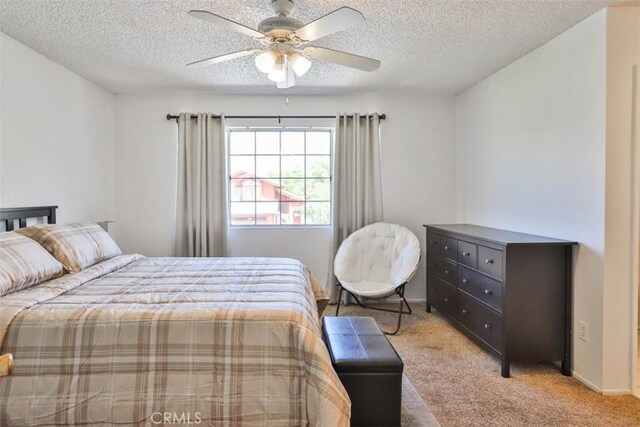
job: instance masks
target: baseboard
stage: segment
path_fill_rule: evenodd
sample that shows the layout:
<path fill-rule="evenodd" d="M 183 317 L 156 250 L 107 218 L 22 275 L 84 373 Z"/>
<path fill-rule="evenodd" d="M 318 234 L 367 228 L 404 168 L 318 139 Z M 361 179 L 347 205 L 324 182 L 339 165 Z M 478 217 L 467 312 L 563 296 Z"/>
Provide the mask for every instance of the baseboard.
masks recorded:
<path fill-rule="evenodd" d="M 583 377 L 579 374 L 574 371 L 572 371 L 572 376 L 589 388 L 599 394 L 602 394 L 602 389 L 601 389 L 590 381 Z"/>
<path fill-rule="evenodd" d="M 605 396 L 625 396 L 633 394 L 632 392 L 631 394 L 631 390 L 622 390 L 611 389 L 607 390 L 602 390 L 602 395 Z"/>
<path fill-rule="evenodd" d="M 602 390 L 602 395 L 607 396 L 632 395 L 631 390 L 606 389 L 608 390 Z"/>
<path fill-rule="evenodd" d="M 572 375 L 579 381 L 589 388 L 595 392 L 604 396 L 610 396 L 629 395 L 634 394 L 630 390 L 618 389 L 602 389 L 597 386 L 585 378 L 578 374 L 574 371 L 572 371 Z"/>

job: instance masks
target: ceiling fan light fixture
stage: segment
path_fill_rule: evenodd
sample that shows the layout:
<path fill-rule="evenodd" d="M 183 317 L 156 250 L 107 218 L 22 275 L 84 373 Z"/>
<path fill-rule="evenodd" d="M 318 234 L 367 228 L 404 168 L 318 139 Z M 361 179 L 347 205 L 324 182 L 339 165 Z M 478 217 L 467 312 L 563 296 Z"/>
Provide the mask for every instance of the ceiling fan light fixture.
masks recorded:
<path fill-rule="evenodd" d="M 267 51 L 258 55 L 257 55 L 255 59 L 255 63 L 257 67 L 260 71 L 264 73 L 268 73 L 273 70 L 275 64 L 277 60 L 277 55 L 272 51 Z"/>
<path fill-rule="evenodd" d="M 285 56 L 281 56 L 274 64 L 270 72 L 269 70 L 268 77 L 269 79 L 277 83 L 280 83 L 286 80 L 286 70 L 287 69 L 286 60 Z"/>
<path fill-rule="evenodd" d="M 301 55 L 296 53 L 291 53 L 288 58 L 291 65 L 295 73 L 298 77 L 302 77 L 308 72 L 311 67 L 312 63 L 308 59 Z"/>
<path fill-rule="evenodd" d="M 273 81 L 277 83 L 283 82 L 286 78 L 286 71 L 283 69 L 274 68 L 273 70 L 268 73 L 268 78 Z"/>

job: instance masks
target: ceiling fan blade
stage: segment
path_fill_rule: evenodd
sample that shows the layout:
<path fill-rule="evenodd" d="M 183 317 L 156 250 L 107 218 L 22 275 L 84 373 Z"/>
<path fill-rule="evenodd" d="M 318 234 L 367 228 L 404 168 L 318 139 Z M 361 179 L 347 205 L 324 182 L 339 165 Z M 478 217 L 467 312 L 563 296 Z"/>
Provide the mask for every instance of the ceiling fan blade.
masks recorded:
<path fill-rule="evenodd" d="M 258 31 L 223 17 L 206 11 L 196 10 L 192 10 L 187 13 L 194 17 L 211 23 L 226 29 L 238 32 L 254 38 L 262 38 L 265 36 Z"/>
<path fill-rule="evenodd" d="M 342 7 L 307 24 L 295 31 L 295 35 L 305 41 L 312 41 L 331 34 L 348 28 L 364 22 L 364 16 L 358 11 L 349 7 Z"/>
<path fill-rule="evenodd" d="M 262 51 L 259 49 L 248 49 L 239 51 L 223 55 L 205 59 L 186 64 L 186 66 L 195 67 L 201 67 L 210 65 L 226 61 L 235 59 L 254 54 Z"/>
<path fill-rule="evenodd" d="M 382 63 L 378 60 L 335 50 L 313 46 L 309 46 L 303 49 L 304 55 L 309 58 L 333 63 L 341 65 L 366 71 L 373 71 L 379 68 Z"/>
<path fill-rule="evenodd" d="M 277 88 L 280 89 L 287 89 L 294 86 L 295 84 L 295 74 L 291 64 L 287 61 L 288 62 L 286 72 L 286 77 L 284 81 L 280 82 L 277 83 Z"/>

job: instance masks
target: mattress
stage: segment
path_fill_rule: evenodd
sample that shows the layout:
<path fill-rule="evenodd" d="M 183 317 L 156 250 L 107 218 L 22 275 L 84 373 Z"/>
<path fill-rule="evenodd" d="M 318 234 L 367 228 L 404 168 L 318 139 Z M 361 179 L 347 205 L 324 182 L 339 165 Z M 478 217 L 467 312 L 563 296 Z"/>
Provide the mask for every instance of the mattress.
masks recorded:
<path fill-rule="evenodd" d="M 295 260 L 279 258 L 147 258 L 136 255 L 121 255 L 85 269 L 0 298 L 0 353 L 13 353 L 14 369 L 11 376 L 0 378 L 0 425 L 120 424 L 155 425 L 164 422 L 212 425 L 339 426 L 349 424 L 350 401 L 331 365 L 331 359 L 321 339 L 318 305 L 326 305 L 326 296 L 303 264 Z"/>

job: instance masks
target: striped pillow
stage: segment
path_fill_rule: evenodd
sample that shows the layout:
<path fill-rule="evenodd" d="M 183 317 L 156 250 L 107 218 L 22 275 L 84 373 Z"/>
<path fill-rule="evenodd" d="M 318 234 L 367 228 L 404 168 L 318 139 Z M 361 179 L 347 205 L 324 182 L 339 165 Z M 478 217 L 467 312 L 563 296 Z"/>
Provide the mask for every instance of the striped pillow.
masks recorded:
<path fill-rule="evenodd" d="M 34 240 L 13 232 L 1 232 L 0 237 L 0 296 L 16 292 L 62 275 L 64 271 L 63 266 Z"/>
<path fill-rule="evenodd" d="M 95 223 L 68 223 L 59 225 L 45 224 L 35 225 L 17 230 L 17 232 L 33 239 L 39 243 L 60 262 L 70 272 L 78 272 L 97 263 L 114 257 L 123 253 L 107 232 Z"/>

